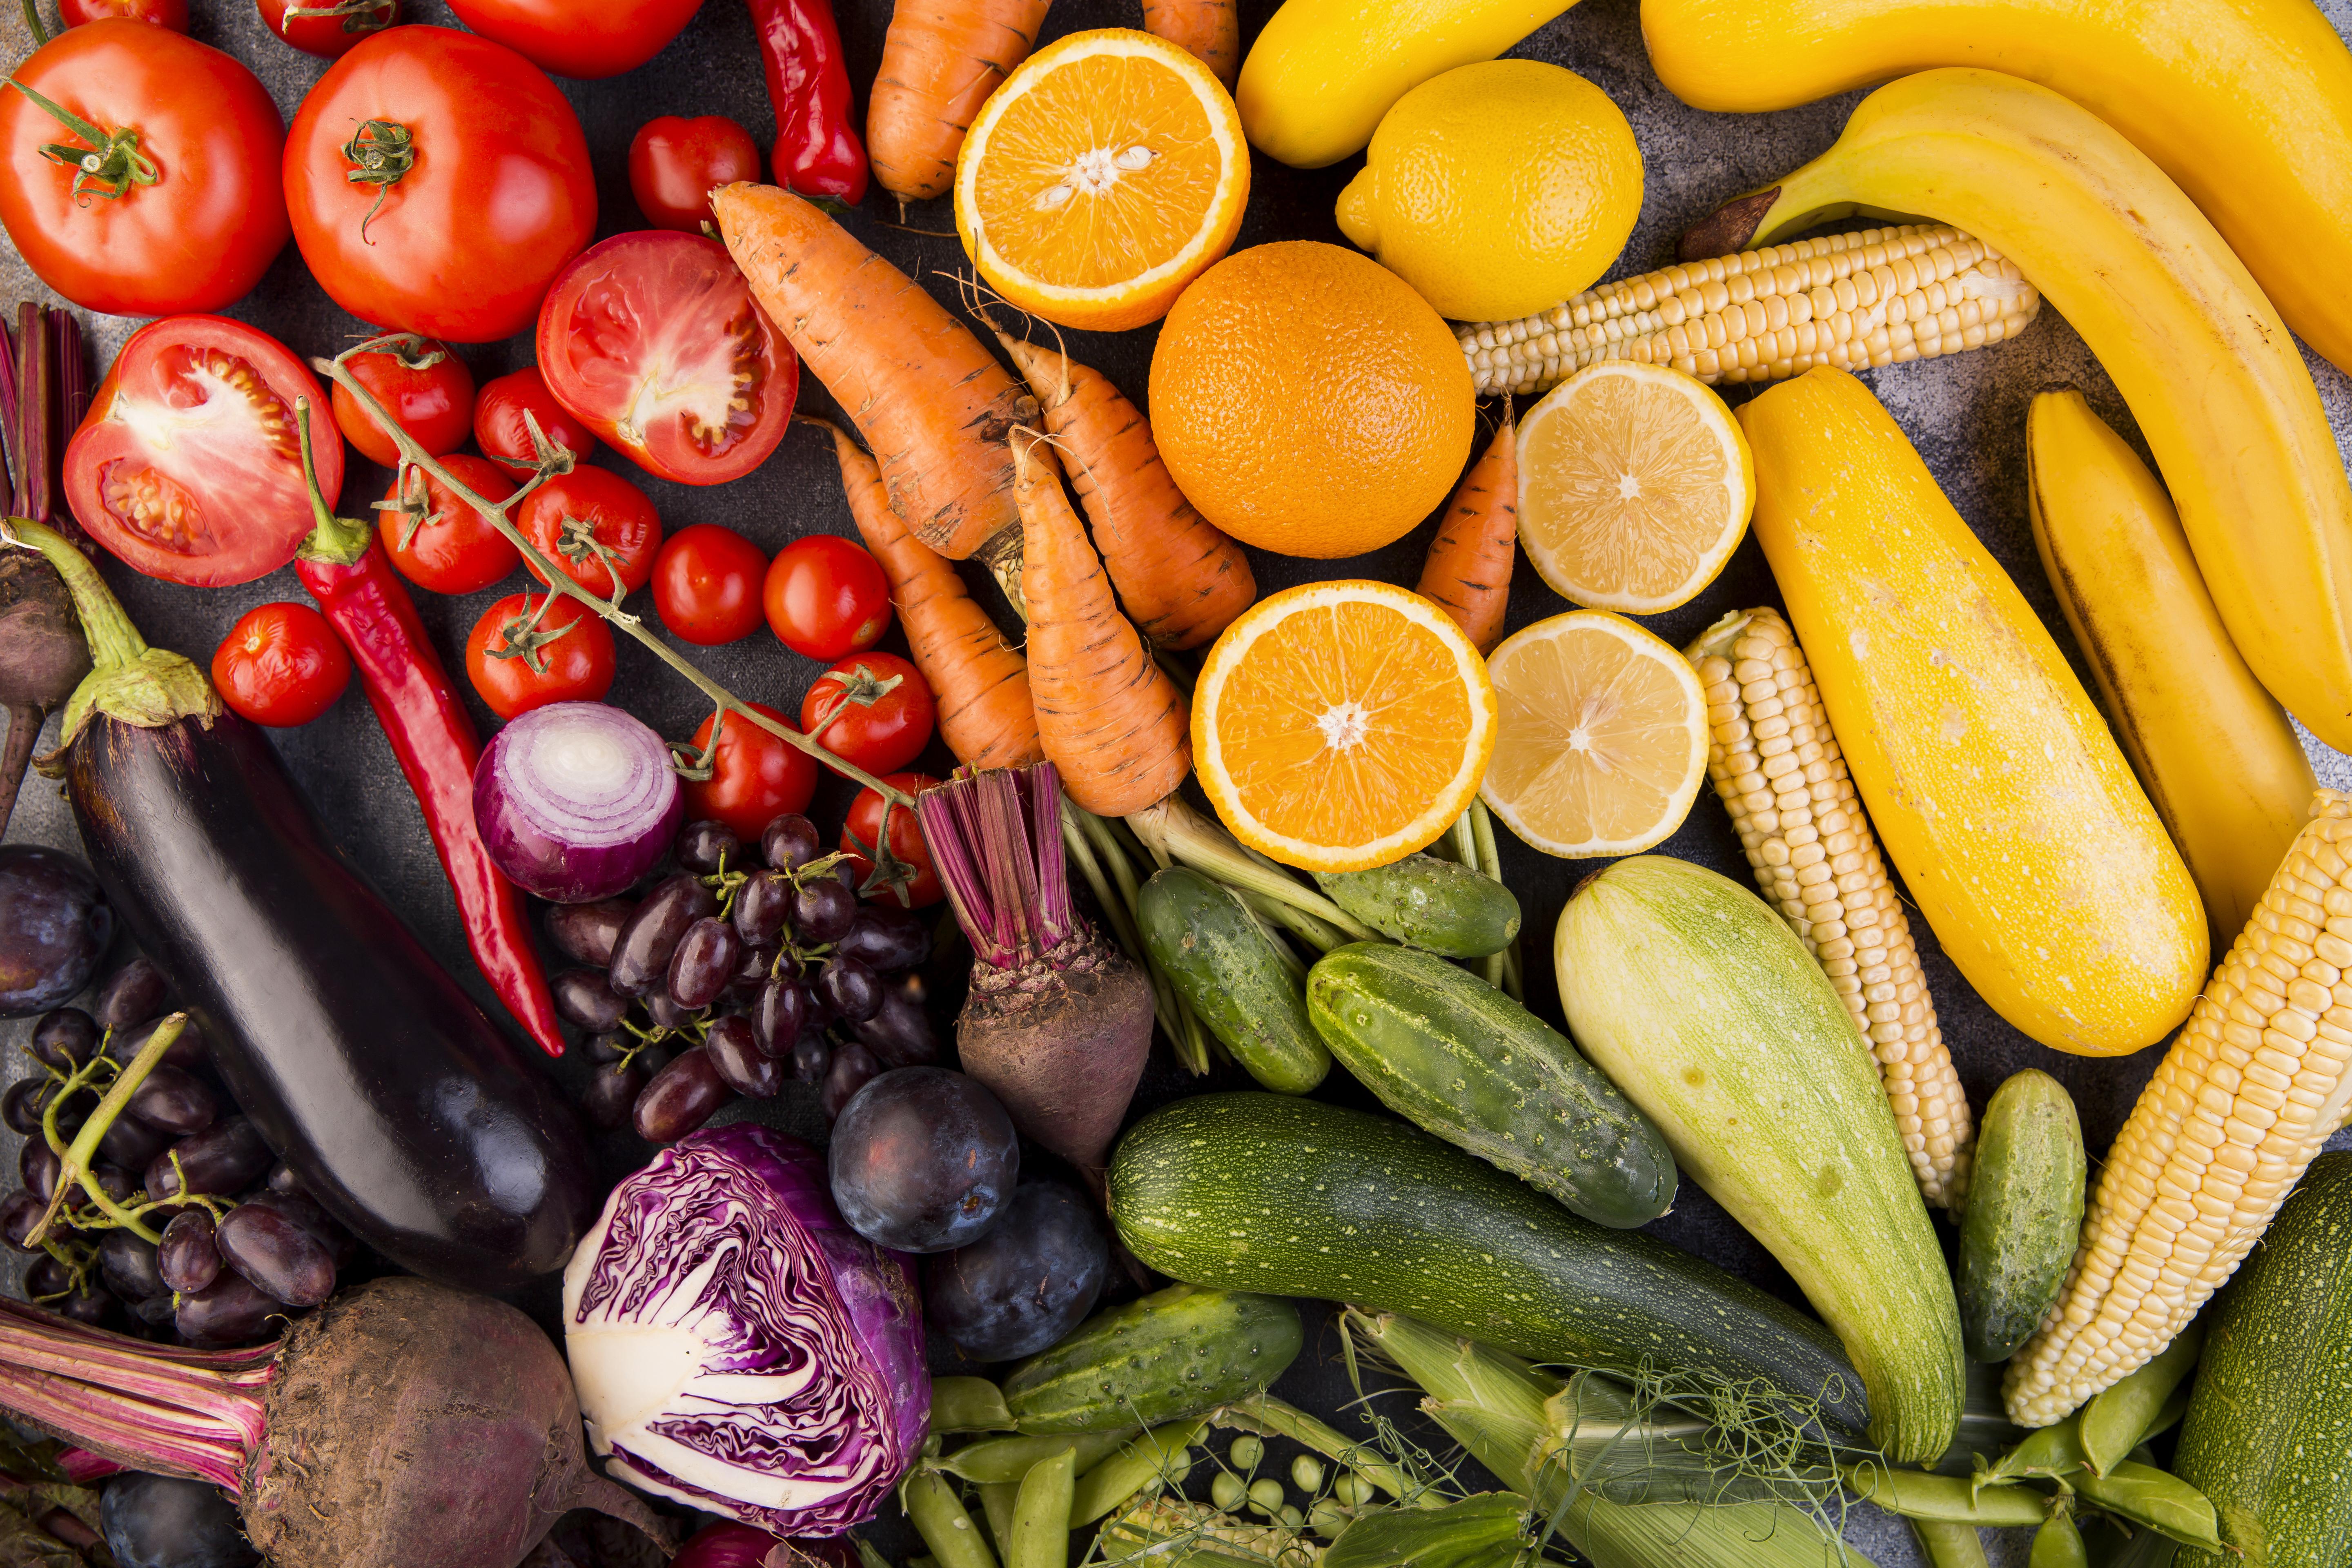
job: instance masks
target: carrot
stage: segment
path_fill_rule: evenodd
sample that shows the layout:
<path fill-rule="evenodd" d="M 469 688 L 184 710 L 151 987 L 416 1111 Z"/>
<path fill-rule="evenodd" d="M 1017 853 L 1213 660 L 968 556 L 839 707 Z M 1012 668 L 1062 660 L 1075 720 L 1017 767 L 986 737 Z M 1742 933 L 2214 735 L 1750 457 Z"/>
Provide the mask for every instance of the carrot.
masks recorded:
<path fill-rule="evenodd" d="M 1146 417 L 1106 376 L 1057 353 L 1010 336 L 990 325 L 1038 399 L 1045 426 L 1069 459 L 1070 479 L 1122 605 L 1146 637 L 1165 648 L 1186 649 L 1208 643 L 1255 600 L 1257 587 L 1243 548 L 1202 517 L 1182 495 L 1160 456 Z"/>
<path fill-rule="evenodd" d="M 1118 608 L 1103 567 L 1061 489 L 1057 470 L 1033 449 L 1043 438 L 1024 428 L 1013 436 L 1024 536 L 1023 589 L 1028 610 L 1030 677 L 1040 739 L 1071 800 L 1100 816 L 1122 816 L 1155 804 L 1174 791 L 1191 771 L 1189 705 Z"/>
<path fill-rule="evenodd" d="M 1501 424 L 1486 453 L 1472 467 L 1450 500 L 1430 545 L 1417 591 L 1446 610 L 1483 654 L 1491 653 L 1502 636 L 1515 556 L 1517 502 L 1516 437 L 1509 400 L 1506 396 Z"/>
<path fill-rule="evenodd" d="M 866 140 L 872 174 L 881 185 L 903 202 L 940 197 L 952 185 L 956 159 L 971 124 L 987 98 L 1030 54 L 1048 8 L 1048 0 L 897 0 L 869 103 Z"/>
<path fill-rule="evenodd" d="M 907 635 L 912 658 L 933 693 L 940 733 L 959 761 L 979 770 L 1024 766 L 1043 761 L 1025 658 L 1008 643 L 948 562 L 913 537 L 891 510 L 877 463 L 846 433 L 827 420 L 802 415 L 802 419 L 832 434 L 853 519 L 890 583 L 893 608 Z"/>
<path fill-rule="evenodd" d="M 1038 419 L 1036 402 L 966 328 L 915 283 L 802 197 L 775 187 L 738 182 L 712 194 L 722 236 L 759 303 L 857 426 L 878 464 L 894 510 L 920 541 L 945 557 L 960 559 L 1016 548 L 1020 536 L 1006 438 L 1012 427 Z"/>
<path fill-rule="evenodd" d="M 1238 22 L 1234 0 L 1143 0 L 1142 9 L 1145 29 L 1189 52 L 1205 63 L 1230 91 L 1235 85 L 1239 67 Z"/>

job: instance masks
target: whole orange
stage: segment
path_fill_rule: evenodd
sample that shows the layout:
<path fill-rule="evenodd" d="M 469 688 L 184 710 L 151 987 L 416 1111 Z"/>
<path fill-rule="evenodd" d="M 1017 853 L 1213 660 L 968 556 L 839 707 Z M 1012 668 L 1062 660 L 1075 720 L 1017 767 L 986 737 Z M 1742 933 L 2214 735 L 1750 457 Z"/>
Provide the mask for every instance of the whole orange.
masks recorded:
<path fill-rule="evenodd" d="M 1469 455 L 1475 419 L 1472 378 L 1456 339 L 1437 313 L 1396 275 L 1357 251 L 1318 242 L 1281 242 L 1238 251 L 1212 267 L 1184 291 L 1164 321 L 1150 372 L 1149 413 L 1160 451 L 1182 492 L 1212 522 L 1245 543 L 1297 557 L 1339 558 L 1378 550 L 1406 533 L 1444 500 Z"/>

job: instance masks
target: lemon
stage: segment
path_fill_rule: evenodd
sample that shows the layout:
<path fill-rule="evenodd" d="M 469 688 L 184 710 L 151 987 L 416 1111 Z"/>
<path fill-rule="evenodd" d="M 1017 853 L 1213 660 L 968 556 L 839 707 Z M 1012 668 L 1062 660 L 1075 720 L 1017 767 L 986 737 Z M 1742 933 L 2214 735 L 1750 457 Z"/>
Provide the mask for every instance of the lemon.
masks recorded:
<path fill-rule="evenodd" d="M 1435 77 L 1398 99 L 1371 137 L 1365 167 L 1339 195 L 1336 217 L 1347 238 L 1406 279 L 1444 316 L 1466 321 L 1513 319 L 1555 305 L 1593 284 L 1621 252 L 1640 211 L 1643 182 L 1640 153 L 1625 117 L 1598 87 L 1563 68 L 1530 60 L 1496 60 L 1464 66 Z"/>

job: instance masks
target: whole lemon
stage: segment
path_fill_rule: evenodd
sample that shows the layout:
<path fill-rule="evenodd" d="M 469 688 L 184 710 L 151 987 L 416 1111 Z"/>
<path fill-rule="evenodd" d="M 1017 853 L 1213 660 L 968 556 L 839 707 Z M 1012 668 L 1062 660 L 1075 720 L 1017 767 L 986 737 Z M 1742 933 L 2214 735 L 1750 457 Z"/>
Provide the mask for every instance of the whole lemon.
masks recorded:
<path fill-rule="evenodd" d="M 1343 191 L 1337 205 L 1337 221 L 1348 238 L 1409 281 L 1443 316 L 1464 321 L 1508 320 L 1549 308 L 1592 285 L 1621 252 L 1641 209 L 1643 164 L 1622 111 L 1594 84 L 1556 65 L 1517 59 L 1469 64 L 1439 75 L 1399 98 L 1371 137 L 1365 167 Z"/>
<path fill-rule="evenodd" d="M 1281 242 L 1237 252 L 1210 268 L 1183 292 L 1164 321 L 1150 370 L 1149 414 L 1160 452 L 1182 493 L 1216 526 L 1246 543 L 1297 557 L 1339 558 L 1376 550 L 1403 535 L 1444 500 L 1466 459 L 1474 433 L 1474 392 L 1466 360 L 1446 323 L 1397 276 L 1351 250 L 1318 242 Z"/>

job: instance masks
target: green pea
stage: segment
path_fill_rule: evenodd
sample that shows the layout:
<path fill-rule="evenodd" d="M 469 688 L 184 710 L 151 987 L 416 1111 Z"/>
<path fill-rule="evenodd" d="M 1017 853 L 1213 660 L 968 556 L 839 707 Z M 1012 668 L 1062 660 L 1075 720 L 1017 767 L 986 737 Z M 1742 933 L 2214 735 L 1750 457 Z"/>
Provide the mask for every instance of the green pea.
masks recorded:
<path fill-rule="evenodd" d="M 1291 1468 L 1292 1483 L 1297 1489 L 1311 1496 L 1321 1489 L 1325 1473 L 1323 1463 L 1312 1455 L 1302 1454 L 1294 1459 Z"/>
<path fill-rule="evenodd" d="M 1230 1513 L 1241 1507 L 1247 1496 L 1247 1487 L 1239 1477 L 1228 1470 L 1221 1470 L 1213 1479 L 1211 1487 L 1211 1499 L 1213 1506 L 1221 1511 Z"/>
<path fill-rule="evenodd" d="M 1343 1470 L 1334 1483 L 1333 1491 L 1338 1500 L 1350 1509 L 1360 1509 L 1371 1503 L 1378 1495 L 1379 1489 L 1370 1479 L 1354 1470 Z"/>
<path fill-rule="evenodd" d="M 1285 1504 L 1285 1493 L 1280 1482 L 1269 1478 L 1254 1481 L 1248 1489 L 1248 1496 L 1254 1507 L 1270 1515 L 1279 1510 Z"/>
<path fill-rule="evenodd" d="M 1264 1442 L 1255 1436 L 1244 1435 L 1234 1438 L 1228 1450 L 1229 1460 L 1234 1469 L 1245 1475 L 1254 1472 L 1264 1458 Z"/>
<path fill-rule="evenodd" d="M 1354 1514 L 1347 1508 L 1329 1498 L 1317 1500 L 1307 1514 L 1309 1526 L 1318 1533 L 1327 1538 L 1334 1538 L 1354 1520 Z"/>

